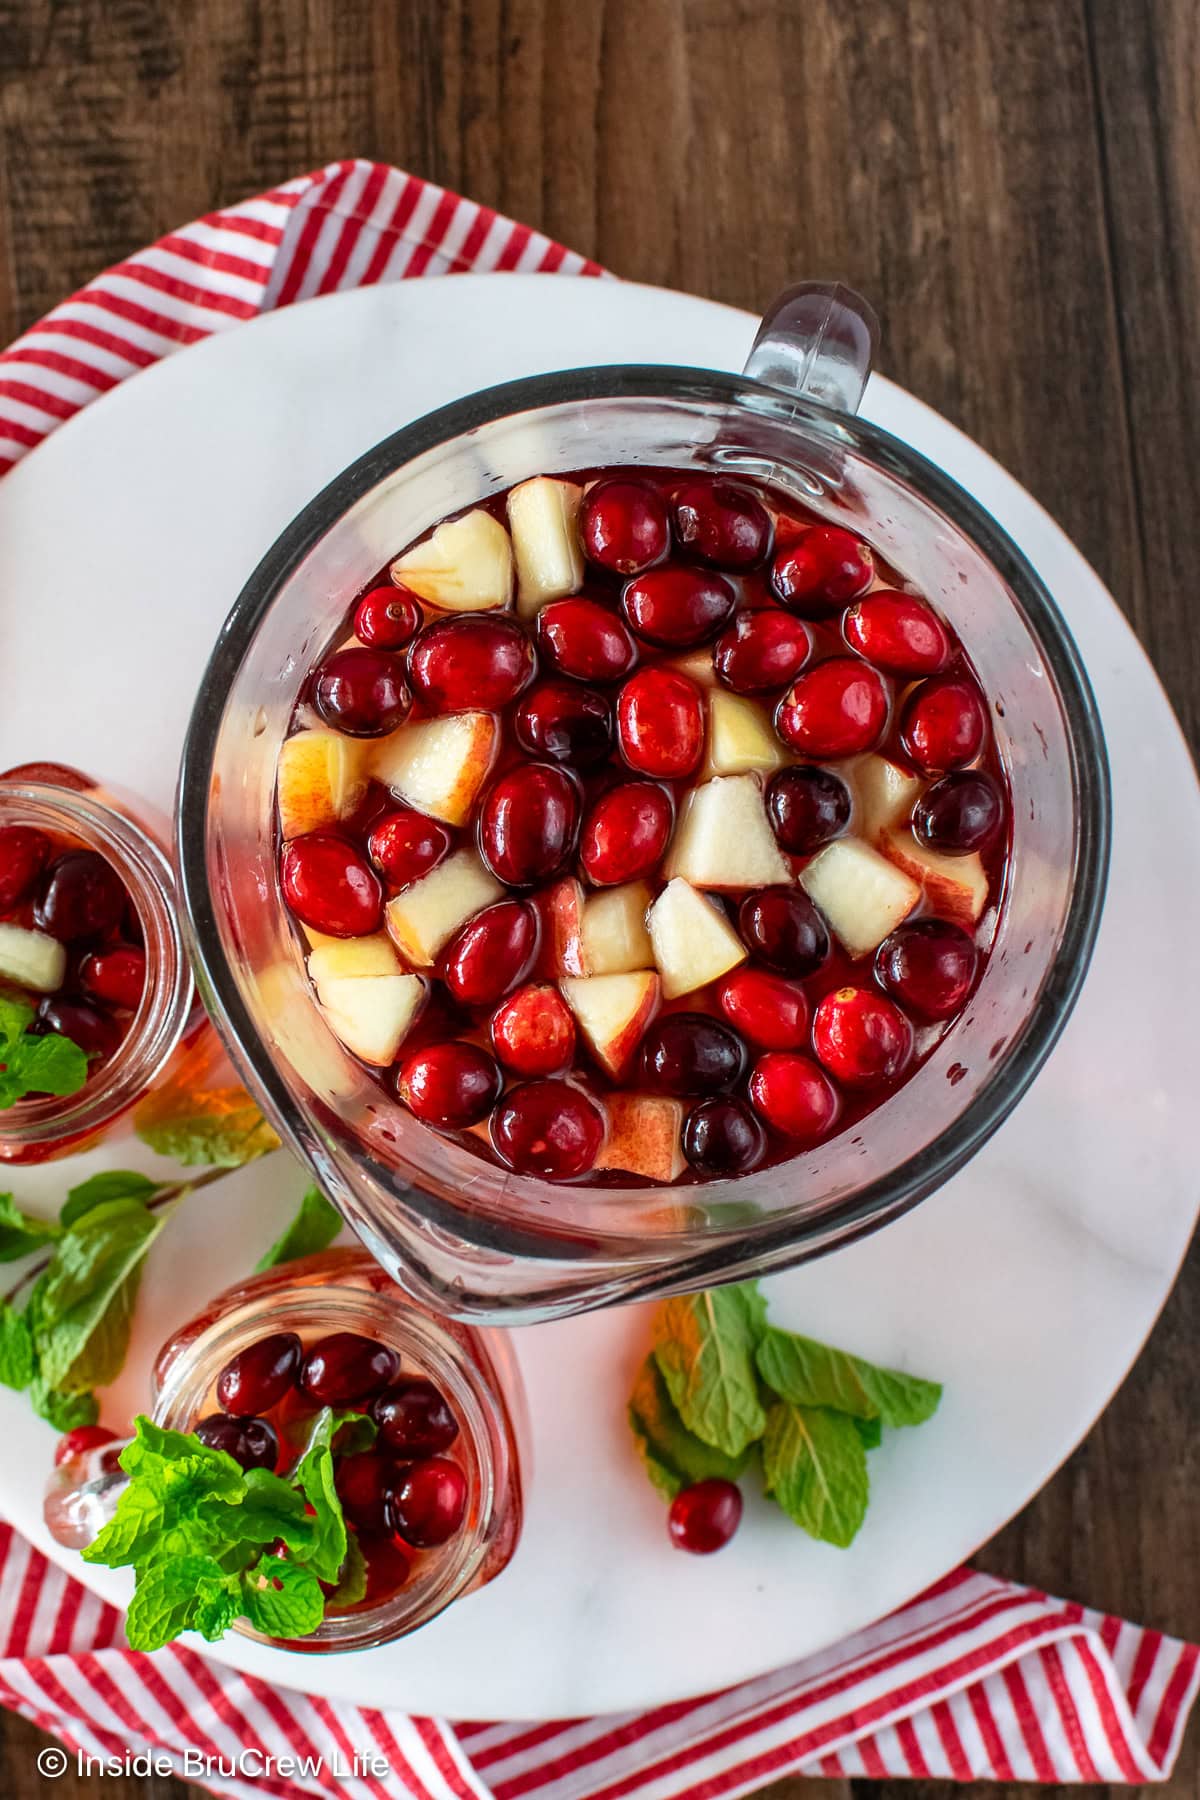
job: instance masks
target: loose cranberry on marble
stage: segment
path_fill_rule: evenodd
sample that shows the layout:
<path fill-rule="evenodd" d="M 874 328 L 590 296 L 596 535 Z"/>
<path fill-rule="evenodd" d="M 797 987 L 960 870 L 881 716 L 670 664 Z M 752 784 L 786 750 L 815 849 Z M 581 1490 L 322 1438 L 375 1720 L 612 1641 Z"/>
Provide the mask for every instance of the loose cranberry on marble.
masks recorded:
<path fill-rule="evenodd" d="M 569 764 L 584 772 L 602 764 L 610 753 L 613 733 L 612 710 L 608 699 L 598 691 L 567 680 L 547 680 L 532 688 L 521 700 L 514 717 L 514 733 L 521 747 L 535 756 Z"/>
<path fill-rule="evenodd" d="M 803 755 L 819 758 L 841 758 L 868 751 L 877 744 L 886 727 L 889 708 L 888 688 L 880 675 L 858 659 L 849 656 L 829 658 L 802 673 L 782 699 L 776 713 L 776 729 L 786 744 Z"/>
<path fill-rule="evenodd" d="M 574 777 L 564 769 L 553 763 L 528 763 L 516 767 L 495 781 L 485 796 L 479 819 L 479 844 L 484 859 L 497 879 L 512 887 L 528 887 L 548 881 L 571 859 L 580 833 L 580 789 Z"/>
<path fill-rule="evenodd" d="M 703 1013 L 681 1011 L 661 1016 L 649 1026 L 642 1041 L 641 1056 L 643 1078 L 648 1086 L 660 1092 L 681 1096 L 717 1094 L 733 1087 L 743 1075 L 746 1062 L 745 1048 L 739 1035 L 729 1024 Z"/>
<path fill-rule="evenodd" d="M 271 1424 L 262 1418 L 233 1416 L 217 1413 L 200 1420 L 194 1427 L 194 1433 L 204 1445 L 229 1455 L 243 1470 L 275 1468 L 279 1453 L 278 1438 Z"/>
<path fill-rule="evenodd" d="M 717 986 L 717 999 L 723 1013 L 744 1037 L 764 1049 L 791 1050 L 807 1043 L 810 1014 L 808 997 L 800 984 L 764 970 L 743 966 L 726 975 Z"/>
<path fill-rule="evenodd" d="M 831 947 L 828 930 L 821 915 L 805 894 L 797 889 L 780 886 L 760 889 L 746 895 L 739 908 L 739 932 L 746 946 L 773 972 L 801 978 L 814 974 L 828 959 Z"/>
<path fill-rule="evenodd" d="M 401 1472 L 390 1457 L 378 1453 L 361 1452 L 340 1458 L 336 1465 L 335 1484 L 346 1518 L 359 1530 L 382 1533 L 389 1528 L 389 1506 L 393 1485 L 399 1480 Z"/>
<path fill-rule="evenodd" d="M 539 916 L 534 906 L 523 900 L 505 899 L 485 908 L 464 924 L 444 948 L 438 969 L 452 997 L 464 1006 L 490 1008 L 526 978 L 536 958 L 539 935 Z"/>
<path fill-rule="evenodd" d="M 854 1088 L 870 1088 L 895 1079 L 908 1063 L 913 1047 L 913 1030 L 903 1013 L 889 1000 L 865 988 L 847 986 L 828 993 L 815 1010 L 812 1033 L 814 1050 L 823 1067 L 841 1083 Z"/>
<path fill-rule="evenodd" d="M 467 1485 L 465 1474 L 456 1463 L 439 1455 L 417 1461 L 404 1470 L 391 1494 L 389 1517 L 392 1528 L 406 1543 L 419 1548 L 435 1548 L 447 1542 L 460 1528 L 466 1513 Z"/>
<path fill-rule="evenodd" d="M 589 560 L 622 577 L 636 574 L 663 560 L 670 546 L 670 524 L 666 502 L 659 489 L 641 481 L 619 478 L 597 482 L 585 495 L 581 509 L 580 524 L 584 551 Z"/>
<path fill-rule="evenodd" d="M 407 1582 L 411 1565 L 408 1550 L 389 1533 L 359 1533 L 359 1540 L 366 1565 L 366 1588 L 363 1604 L 372 1605 L 387 1599 L 402 1589 Z"/>
<path fill-rule="evenodd" d="M 369 833 L 367 844 L 370 859 L 392 888 L 399 889 L 414 882 L 437 866 L 449 852 L 453 841 L 451 832 L 444 824 L 408 807 L 397 807 L 376 820 Z"/>
<path fill-rule="evenodd" d="M 713 667 L 722 684 L 740 694 L 759 694 L 779 691 L 793 681 L 807 663 L 812 650 L 812 638 L 803 621 L 774 606 L 739 612 L 717 640 L 713 652 Z"/>
<path fill-rule="evenodd" d="M 867 590 L 875 572 L 870 548 L 842 528 L 822 526 L 813 528 L 775 555 L 771 568 L 771 584 L 781 604 L 803 617 L 818 618 L 836 613 Z"/>
<path fill-rule="evenodd" d="M 988 726 L 985 708 L 980 692 L 968 678 L 956 675 L 944 675 L 928 680 L 910 694 L 901 713 L 899 732 L 902 749 L 917 769 L 926 774 L 940 773 L 972 762 L 981 751 Z"/>
<path fill-rule="evenodd" d="M 361 598 L 355 609 L 353 620 L 354 634 L 362 643 L 374 649 L 394 651 L 403 648 L 420 628 L 424 615 L 418 598 L 405 588 L 390 583 L 370 591 Z"/>
<path fill-rule="evenodd" d="M 17 907 L 29 894 L 51 855 L 52 844 L 45 834 L 33 827 L 13 825 L 0 828 L 0 913 Z"/>
<path fill-rule="evenodd" d="M 563 674 L 582 681 L 605 683 L 619 680 L 633 670 L 638 658 L 637 646 L 623 621 L 606 606 L 584 595 L 549 603 L 542 608 L 537 617 L 537 642 L 544 656 Z"/>
<path fill-rule="evenodd" d="M 379 1440 L 393 1456 L 411 1458 L 434 1455 L 449 1449 L 459 1435 L 459 1425 L 446 1399 L 433 1382 L 423 1376 L 404 1377 L 373 1401 L 371 1412 L 379 1431 Z"/>
<path fill-rule="evenodd" d="M 605 1118 L 598 1105 L 580 1089 L 562 1080 L 549 1079 L 526 1082 L 511 1089 L 494 1109 L 491 1121 L 491 1140 L 496 1153 L 505 1164 L 519 1174 L 554 1180 L 569 1180 L 585 1174 L 593 1166 L 605 1136 Z"/>
<path fill-rule="evenodd" d="M 879 947 L 875 961 L 876 978 L 891 996 L 929 1020 L 945 1020 L 958 1013 L 972 989 L 978 964 L 978 952 L 970 937 L 958 925 L 935 918 L 923 918 L 900 925 Z"/>
<path fill-rule="evenodd" d="M 737 1175 L 755 1167 L 761 1160 L 766 1148 L 765 1134 L 755 1115 L 742 1101 L 728 1097 L 706 1099 L 691 1110 L 685 1122 L 682 1137 L 683 1152 L 690 1166 L 702 1175 L 717 1177 Z"/>
<path fill-rule="evenodd" d="M 919 798 L 913 813 L 913 829 L 916 836 L 930 848 L 942 854 L 957 855 L 985 850 L 996 840 L 1004 821 L 1005 807 L 1000 787 L 993 777 L 981 770 L 953 770 L 932 783 Z"/>
<path fill-rule="evenodd" d="M 682 673 L 657 665 L 634 674 L 621 690 L 617 706 L 617 729 L 619 745 L 626 763 L 639 774 L 666 779 L 681 779 L 692 773 L 702 760 L 705 737 L 705 709 L 700 689 Z"/>
<path fill-rule="evenodd" d="M 49 868 L 44 878 L 35 908 L 34 919 L 38 928 L 64 943 L 106 936 L 115 931 L 121 920 L 127 898 L 126 889 L 115 869 L 99 853 L 89 850 L 77 850 L 61 855 Z"/>
<path fill-rule="evenodd" d="M 799 1143 L 814 1143 L 828 1134 L 837 1119 L 840 1108 L 839 1097 L 827 1074 L 806 1055 L 771 1050 L 759 1058 L 752 1070 L 748 1086 L 750 1100 L 761 1118 L 778 1133 Z"/>
<path fill-rule="evenodd" d="M 801 765 L 779 771 L 769 781 L 765 794 L 766 809 L 777 841 L 784 850 L 794 855 L 809 855 L 842 834 L 848 825 L 852 809 L 851 793 L 846 783 L 830 770 L 816 765 Z"/>
<path fill-rule="evenodd" d="M 713 636 L 730 619 L 736 604 L 736 590 L 718 573 L 681 565 L 669 565 L 651 570 L 627 583 L 622 595 L 622 607 L 630 625 L 638 636 L 653 645 L 671 648 L 691 647 Z"/>
<path fill-rule="evenodd" d="M 294 1385 L 298 1377 L 303 1357 L 303 1345 L 296 1333 L 282 1332 L 262 1337 L 240 1352 L 223 1367 L 216 1382 L 216 1397 L 224 1413 L 261 1414 L 273 1408 Z"/>
<path fill-rule="evenodd" d="M 342 1331 L 327 1335 L 312 1346 L 303 1360 L 299 1384 L 304 1393 L 319 1406 L 341 1407 L 370 1399 L 394 1382 L 400 1370 L 400 1358 L 396 1351 L 376 1340 L 356 1333 Z"/>
<path fill-rule="evenodd" d="M 766 558 L 771 542 L 772 526 L 769 512 L 752 489 L 722 478 L 699 478 L 683 483 L 672 496 L 676 540 L 687 555 L 721 568 L 740 570 L 755 566 Z"/>
<path fill-rule="evenodd" d="M 926 603 L 913 595 L 890 589 L 878 589 L 848 609 L 843 620 L 843 633 L 850 646 L 877 668 L 897 675 L 914 676 L 933 674 L 942 669 L 950 656 L 950 636 L 939 618 Z"/>
<path fill-rule="evenodd" d="M 90 1057 L 107 1057 L 112 1055 L 120 1045 L 123 1035 L 122 1027 L 107 1013 L 85 1001 L 48 996 L 39 1003 L 36 1016 L 36 1030 L 40 1033 L 51 1033 L 67 1037 Z"/>
<path fill-rule="evenodd" d="M 742 1518 L 743 1504 L 741 1491 L 733 1482 L 718 1478 L 711 1478 L 682 1489 L 672 1501 L 668 1515 L 668 1530 L 672 1545 L 691 1554 L 711 1554 L 723 1548 L 733 1537 Z"/>
<path fill-rule="evenodd" d="M 413 703 L 405 678 L 403 659 L 389 652 L 364 648 L 349 648 L 334 653 L 318 668 L 313 689 L 314 705 L 326 723 L 343 734 L 356 737 L 379 737 L 397 728 L 407 717 Z"/>
<path fill-rule="evenodd" d="M 281 857 L 281 885 L 286 905 L 300 922 L 326 934 L 339 937 L 362 936 L 380 929 L 383 913 L 383 895 L 380 881 L 355 843 L 334 833 L 318 832 L 294 838 L 284 846 Z"/>
<path fill-rule="evenodd" d="M 630 781 L 614 786 L 596 800 L 585 819 L 580 842 L 581 861 L 590 882 L 599 886 L 617 885 L 651 874 L 664 853 L 674 821 L 674 808 L 669 792 L 650 781 Z"/>
<path fill-rule="evenodd" d="M 504 1065 L 520 1075 L 529 1078 L 556 1074 L 570 1062 L 575 1049 L 576 1033 L 573 1017 L 557 989 L 549 984 L 534 984 L 518 990 L 498 1010 L 492 1019 L 491 1034 L 496 1053 Z"/>
<path fill-rule="evenodd" d="M 535 676 L 536 661 L 532 641 L 519 623 L 505 616 L 477 614 L 440 619 L 424 628 L 411 645 L 408 656 L 409 677 L 417 696 L 428 711 L 437 714 L 466 710 L 496 711 L 506 706 L 527 688 Z"/>
<path fill-rule="evenodd" d="M 398 1095 L 419 1120 L 446 1129 L 463 1129 L 482 1120 L 491 1110 L 503 1089 L 503 1075 L 495 1058 L 479 1046 L 456 1040 L 432 1045 L 411 1055 L 402 1065 L 398 1081 Z"/>
<path fill-rule="evenodd" d="M 94 999 L 116 1007 L 135 1010 L 140 1003 L 145 988 L 147 961 L 144 948 L 118 945 L 109 949 L 88 954 L 80 966 L 80 984 L 85 993 Z"/>
<path fill-rule="evenodd" d="M 71 1429 L 60 1438 L 54 1452 L 54 1466 L 59 1467 L 70 1460 L 117 1441 L 117 1434 L 99 1425 L 87 1425 Z"/>

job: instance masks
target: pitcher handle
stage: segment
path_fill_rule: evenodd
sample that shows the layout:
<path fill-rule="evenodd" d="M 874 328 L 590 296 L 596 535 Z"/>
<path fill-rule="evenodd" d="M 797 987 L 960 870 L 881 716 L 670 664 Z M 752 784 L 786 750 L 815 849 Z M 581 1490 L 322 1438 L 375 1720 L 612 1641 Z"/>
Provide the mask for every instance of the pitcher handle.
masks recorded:
<path fill-rule="evenodd" d="M 749 378 L 847 414 L 858 410 L 879 338 L 878 319 L 869 304 L 853 290 L 839 283 L 804 282 L 784 291 L 765 312 L 744 371 Z"/>

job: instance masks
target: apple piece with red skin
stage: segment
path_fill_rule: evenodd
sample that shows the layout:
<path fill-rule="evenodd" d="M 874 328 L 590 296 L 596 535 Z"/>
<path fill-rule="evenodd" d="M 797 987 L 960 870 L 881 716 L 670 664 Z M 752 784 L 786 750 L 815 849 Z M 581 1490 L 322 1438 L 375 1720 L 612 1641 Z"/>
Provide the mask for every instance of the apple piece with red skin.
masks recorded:
<path fill-rule="evenodd" d="M 901 765 L 882 755 L 871 753 L 864 756 L 853 765 L 850 774 L 857 801 L 856 831 L 870 842 L 877 842 L 886 831 L 908 822 L 925 785 L 924 779 Z"/>
<path fill-rule="evenodd" d="M 575 483 L 539 475 L 518 485 L 508 494 L 507 511 L 517 575 L 517 613 L 524 619 L 532 618 L 545 603 L 577 593 L 583 584 L 584 566 L 578 515 L 584 491 Z"/>
<path fill-rule="evenodd" d="M 390 564 L 391 580 L 423 600 L 452 612 L 469 612 L 507 607 L 512 599 L 513 573 L 512 545 L 507 530 L 489 512 L 479 508 L 461 517 L 443 522 L 425 539 Z"/>
<path fill-rule="evenodd" d="M 449 825 L 462 825 L 468 820 L 478 794 L 490 772 L 496 756 L 500 737 L 498 721 L 491 713 L 474 711 L 446 715 L 408 723 L 372 747 L 371 773 L 409 806 Z"/>
<path fill-rule="evenodd" d="M 339 732 L 322 729 L 304 729 L 285 740 L 280 751 L 277 772 L 277 803 L 282 836 L 287 839 L 331 828 L 356 811 L 366 789 L 365 758 L 370 747 L 366 742 L 346 737 Z"/>
<path fill-rule="evenodd" d="M 685 1108 L 681 1101 L 663 1096 L 628 1092 L 616 1092 L 607 1097 L 609 1124 L 608 1136 L 594 1164 L 596 1169 L 620 1171 L 663 1184 L 675 1182 L 686 1166 L 681 1147 Z"/>
<path fill-rule="evenodd" d="M 673 999 L 707 985 L 746 959 L 747 950 L 718 906 L 680 877 L 673 878 L 657 898 L 648 915 L 647 924 L 666 999 Z"/>
<path fill-rule="evenodd" d="M 921 885 L 860 838 L 842 837 L 826 845 L 802 870 L 798 882 L 821 913 L 849 956 L 856 958 L 874 951 L 921 900 Z"/>
<path fill-rule="evenodd" d="M 390 1066 L 424 1005 L 427 989 L 418 975 L 402 973 L 327 977 L 314 983 L 324 1019 L 342 1043 L 363 1061 L 378 1067 Z"/>
<path fill-rule="evenodd" d="M 489 872 L 474 849 L 459 850 L 389 901 L 385 910 L 386 928 L 404 961 L 414 968 L 432 968 L 440 951 L 460 927 L 484 907 L 504 897 L 505 889 Z"/>
<path fill-rule="evenodd" d="M 918 842 L 910 830 L 893 830 L 884 834 L 879 845 L 887 859 L 913 881 L 923 886 L 928 907 L 933 914 L 969 929 L 978 923 L 987 903 L 989 883 L 979 852 L 962 855 L 945 855 L 929 849 Z"/>
<path fill-rule="evenodd" d="M 595 892 L 585 900 L 583 912 L 583 954 L 587 973 L 594 975 L 625 973 L 654 967 L 653 952 L 645 921 L 654 896 L 648 882 L 638 880 Z"/>
<path fill-rule="evenodd" d="M 716 777 L 690 791 L 682 811 L 666 868 L 669 877 L 681 876 L 695 887 L 723 891 L 734 891 L 791 882 L 791 867 L 780 850 L 768 820 L 759 783 L 753 774 Z"/>
<path fill-rule="evenodd" d="M 556 981 L 565 976 L 582 977 L 593 972 L 588 965 L 582 932 L 585 903 L 584 891 L 579 881 L 566 876 L 532 897 L 541 919 L 541 940 L 534 973 L 539 979 Z"/>
<path fill-rule="evenodd" d="M 647 1027 L 657 1011 L 661 996 L 661 982 L 655 971 L 638 971 L 622 974 L 564 979 L 559 986 L 584 1038 L 599 1064 L 615 1082 L 625 1080 Z"/>

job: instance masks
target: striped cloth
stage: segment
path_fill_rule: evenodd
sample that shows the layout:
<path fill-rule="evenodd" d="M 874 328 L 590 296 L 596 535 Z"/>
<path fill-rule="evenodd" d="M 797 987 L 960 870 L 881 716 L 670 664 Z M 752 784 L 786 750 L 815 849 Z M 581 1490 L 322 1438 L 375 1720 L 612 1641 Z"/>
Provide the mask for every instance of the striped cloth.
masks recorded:
<path fill-rule="evenodd" d="M 123 1648 L 120 1614 L 49 1563 L 14 1530 L 0 1524 L 0 1700 L 111 1772 L 145 1773 L 147 1752 L 187 1779 L 241 1800 L 327 1796 L 355 1800 L 730 1800 L 784 1774 L 1141 1783 L 1169 1776 L 1200 1681 L 1200 1651 L 1175 1639 L 964 1569 L 897 1613 L 819 1656 L 717 1694 L 623 1716 L 536 1723 L 450 1722 L 335 1703 L 237 1674 L 178 1644 L 150 1656 Z M 274 306 L 368 283 L 460 271 L 520 270 L 602 275 L 601 268 L 524 226 L 393 168 L 358 160 L 338 163 L 187 226 L 107 271 L 33 327 L 0 357 L 0 473 L 85 405 L 163 355 Z"/>

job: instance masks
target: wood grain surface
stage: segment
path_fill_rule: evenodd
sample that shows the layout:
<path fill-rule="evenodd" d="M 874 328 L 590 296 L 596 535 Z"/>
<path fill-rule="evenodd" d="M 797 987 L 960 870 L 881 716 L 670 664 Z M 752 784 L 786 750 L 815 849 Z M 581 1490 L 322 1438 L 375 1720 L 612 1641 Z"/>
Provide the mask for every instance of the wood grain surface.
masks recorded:
<path fill-rule="evenodd" d="M 1190 0 L 244 0 L 0 0 L 0 339 L 4 341 L 97 270 L 188 218 L 336 158 L 356 154 L 394 162 L 534 224 L 624 275 L 758 309 L 790 279 L 837 274 L 870 296 L 882 317 L 881 368 L 976 437 L 1048 507 L 1102 574 L 1142 637 L 1195 747 L 1200 736 L 1200 406 L 1200 89 L 1200 6 Z M 1091 1436 L 1032 1505 L 980 1557 L 982 1565 L 1187 1637 L 1200 1638 L 1199 1258 L 1194 1254 L 1136 1369 Z M 33 1767 L 40 1734 L 0 1714 L 0 1792 L 21 1800 L 49 1791 Z M 62 1800 L 182 1800 L 183 1784 L 64 1778 L 51 1789 Z M 1167 1796 L 1200 1794 L 1200 1729 L 1194 1726 Z M 924 1783 L 853 1783 L 856 1800 L 924 1800 Z M 772 1800 L 821 1800 L 847 1784 L 781 1783 Z"/>

